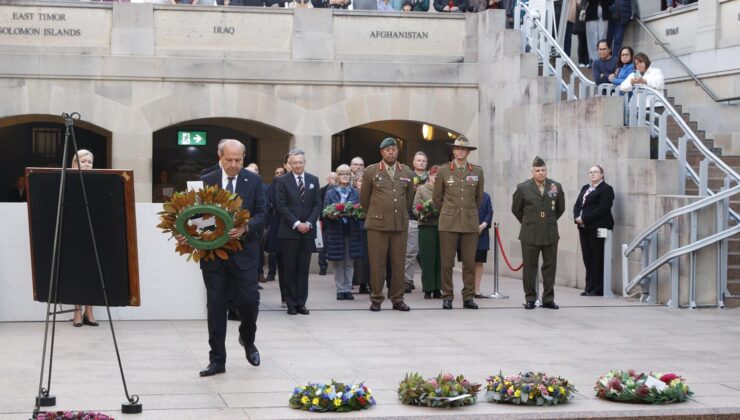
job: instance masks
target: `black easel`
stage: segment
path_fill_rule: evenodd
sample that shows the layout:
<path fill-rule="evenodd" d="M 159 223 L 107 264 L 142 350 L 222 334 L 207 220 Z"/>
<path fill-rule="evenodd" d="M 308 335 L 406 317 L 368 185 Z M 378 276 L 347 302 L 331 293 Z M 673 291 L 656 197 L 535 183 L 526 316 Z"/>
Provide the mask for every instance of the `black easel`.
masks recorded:
<path fill-rule="evenodd" d="M 50 394 L 56 321 L 56 314 L 73 312 L 73 309 L 61 310 L 57 300 L 62 237 L 62 229 L 64 217 L 64 208 L 67 167 L 68 146 L 70 139 L 79 163 L 78 149 L 73 127 L 74 121 L 80 119 L 80 113 L 74 112 L 72 114 L 62 113 L 65 126 L 65 133 L 55 228 L 46 315 L 44 340 L 38 392 L 32 418 L 36 419 L 41 407 L 56 406 L 56 397 Z M 126 414 L 142 413 L 142 406 L 137 395 L 129 395 L 110 311 L 107 288 L 104 280 L 88 202 L 82 170 L 79 166 L 76 171 L 79 175 L 81 187 L 92 244 L 109 322 L 112 337 L 127 403 L 122 404 L 122 412 Z M 43 388 L 47 346 L 49 335 L 50 316 L 51 318 L 51 337 L 47 386 Z M 50 309 L 53 303 L 54 309 Z"/>

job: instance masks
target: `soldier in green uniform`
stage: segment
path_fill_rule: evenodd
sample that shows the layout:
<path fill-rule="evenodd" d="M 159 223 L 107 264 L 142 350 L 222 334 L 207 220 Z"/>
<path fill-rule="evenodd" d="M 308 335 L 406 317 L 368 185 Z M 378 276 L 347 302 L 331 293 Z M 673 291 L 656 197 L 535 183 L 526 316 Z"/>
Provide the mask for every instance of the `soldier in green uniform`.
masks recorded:
<path fill-rule="evenodd" d="M 521 224 L 519 238 L 522 250 L 523 266 L 523 286 L 525 294 L 525 309 L 534 309 L 537 297 L 536 282 L 539 256 L 542 252 L 543 264 L 541 269 L 543 280 L 542 306 L 551 309 L 559 309 L 558 305 L 554 301 L 554 288 L 557 260 L 558 234 L 557 219 L 561 217 L 565 209 L 565 201 L 562 186 L 558 182 L 547 178 L 547 170 L 544 160 L 537 155 L 532 164 L 532 179 L 523 182 L 518 185 L 513 195 L 512 212 Z"/>
<path fill-rule="evenodd" d="M 409 167 L 397 162 L 398 144 L 394 138 L 385 138 L 380 145 L 382 158 L 381 162 L 369 166 L 363 175 L 360 204 L 366 211 L 365 227 L 367 231 L 368 245 L 368 253 L 371 269 L 370 283 L 371 287 L 371 311 L 379 311 L 384 298 L 382 293 L 386 270 L 386 262 L 390 251 L 391 275 L 390 296 L 394 310 L 405 311 L 411 310 L 404 302 L 405 280 L 404 267 L 407 244 L 409 213 L 414 195 L 412 183 L 413 173 Z"/>
<path fill-rule="evenodd" d="M 450 144 L 453 149 L 454 160 L 448 164 L 441 166 L 435 182 L 433 199 L 435 207 L 440 209 L 438 224 L 440 247 L 443 309 L 451 309 L 454 296 L 452 273 L 456 251 L 460 248 L 463 267 L 463 307 L 470 309 L 478 309 L 478 305 L 473 300 L 475 292 L 474 280 L 475 274 L 475 258 L 479 232 L 478 209 L 483 198 L 484 186 L 484 176 L 481 168 L 466 161 L 471 150 L 476 150 L 463 135 Z"/>

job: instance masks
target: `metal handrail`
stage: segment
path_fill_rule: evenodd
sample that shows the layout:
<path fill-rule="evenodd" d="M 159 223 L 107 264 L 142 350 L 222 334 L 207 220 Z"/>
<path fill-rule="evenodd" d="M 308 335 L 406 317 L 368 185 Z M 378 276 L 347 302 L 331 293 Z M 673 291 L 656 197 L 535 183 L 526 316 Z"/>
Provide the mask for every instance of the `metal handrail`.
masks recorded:
<path fill-rule="evenodd" d="M 726 102 L 740 100 L 740 96 L 720 99 L 715 95 L 713 91 L 700 80 L 672 51 L 668 48 L 666 44 L 659 39 L 645 24 L 640 18 L 635 19 L 638 23 L 655 41 L 673 60 L 677 62 L 690 77 L 708 94 L 714 102 Z"/>
<path fill-rule="evenodd" d="M 635 276 L 632 279 L 624 289 L 625 293 L 629 294 L 643 279 L 651 274 L 665 264 L 676 258 L 689 253 L 694 252 L 700 249 L 731 237 L 740 233 L 740 225 L 735 225 L 734 227 L 711 235 L 679 248 L 673 249 L 654 261 L 643 269 Z"/>
<path fill-rule="evenodd" d="M 568 92 L 568 99 L 580 99 L 586 97 L 594 96 L 596 84 L 583 74 L 579 68 L 570 58 L 548 30 L 544 26 L 541 22 L 539 12 L 531 10 L 527 4 L 519 1 L 516 3 L 515 16 L 521 16 L 521 8 L 526 12 L 521 20 L 528 20 L 532 22 L 532 28 L 537 28 L 540 37 L 544 37 L 546 49 L 543 52 L 539 47 L 539 38 L 536 44 L 533 41 L 534 36 L 530 34 L 526 27 L 521 31 L 523 35 L 523 51 L 528 46 L 535 49 L 539 57 L 542 61 L 544 68 L 546 65 L 550 73 L 556 75 L 559 83 L 559 87 Z M 555 50 L 561 61 L 571 69 L 572 73 L 570 79 L 570 83 L 565 83 L 562 77 L 562 64 L 557 62 L 557 67 L 553 67 L 549 62 L 551 48 Z M 574 92 L 574 82 L 577 78 L 582 88 L 577 97 Z M 515 29 L 520 29 L 521 25 L 519 19 L 515 19 Z M 558 94 L 558 100 L 561 92 L 559 89 Z"/>
<path fill-rule="evenodd" d="M 688 205 L 673 210 L 669 212 L 652 224 L 643 230 L 623 251 L 624 256 L 628 256 L 649 236 L 671 220 L 676 217 L 688 214 L 695 211 L 728 198 L 740 192 L 740 185 L 737 185 L 730 189 L 724 190 L 712 196 L 709 196 Z"/>

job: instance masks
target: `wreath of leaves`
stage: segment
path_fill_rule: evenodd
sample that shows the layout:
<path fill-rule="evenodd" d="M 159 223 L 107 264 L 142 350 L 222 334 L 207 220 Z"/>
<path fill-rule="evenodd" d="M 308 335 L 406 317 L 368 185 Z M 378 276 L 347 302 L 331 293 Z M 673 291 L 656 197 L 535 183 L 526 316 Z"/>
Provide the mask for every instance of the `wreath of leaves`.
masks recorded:
<path fill-rule="evenodd" d="M 481 385 L 476 383 L 471 383 L 461 375 L 456 377 L 448 373 L 441 373 L 435 378 L 424 379 L 419 373 L 407 373 L 404 379 L 400 383 L 398 389 L 398 397 L 402 404 L 446 408 L 465 406 L 475 404 Z"/>
<path fill-rule="evenodd" d="M 598 397 L 614 401 L 633 403 L 656 404 L 654 405 L 687 401 L 693 393 L 681 376 L 671 373 L 637 373 L 631 369 L 627 371 L 613 370 L 599 378 L 594 387 Z"/>
<path fill-rule="evenodd" d="M 235 229 L 242 226 L 250 220 L 250 211 L 241 208 L 242 200 L 238 195 L 214 185 L 197 191 L 175 192 L 171 199 L 163 204 L 163 211 L 159 212 L 160 222 L 157 226 L 166 234 L 177 235 L 176 222 L 179 215 L 185 210 L 198 205 L 215 205 L 229 213 L 233 217 Z M 216 259 L 227 260 L 230 253 L 236 252 L 243 249 L 241 242 L 235 238 L 230 238 L 228 242 L 220 248 L 212 249 L 197 249 L 187 242 L 183 243 L 178 242 L 174 250 L 181 255 L 188 255 L 187 261 L 212 261 Z M 212 241 L 226 234 L 224 222 L 218 218 L 215 218 L 215 231 L 199 231 L 195 225 L 185 224 L 188 234 L 197 239 L 205 241 Z M 211 214 L 203 214 L 203 221 L 215 217 Z"/>

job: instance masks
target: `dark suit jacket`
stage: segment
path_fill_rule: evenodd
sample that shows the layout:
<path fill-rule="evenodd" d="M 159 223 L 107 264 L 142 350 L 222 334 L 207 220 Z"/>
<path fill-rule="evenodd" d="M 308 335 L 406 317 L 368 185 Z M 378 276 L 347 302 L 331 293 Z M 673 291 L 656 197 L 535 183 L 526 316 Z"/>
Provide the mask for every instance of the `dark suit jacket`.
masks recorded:
<path fill-rule="evenodd" d="M 583 186 L 575 203 L 573 211 L 574 216 L 574 220 L 580 216 L 584 224 L 583 228 L 591 230 L 602 228 L 613 229 L 614 221 L 611 211 L 614 199 L 614 191 L 612 187 L 605 182 L 601 182 L 586 198 L 585 203 L 583 201 L 583 196 L 590 186 L 589 184 Z"/>
<path fill-rule="evenodd" d="M 521 224 L 519 239 L 522 243 L 538 246 L 556 244 L 559 239 L 557 220 L 565 211 L 563 187 L 559 183 L 547 178 L 545 182 L 545 191 L 541 196 L 533 178 L 519 184 L 513 196 L 511 211 Z"/>
<path fill-rule="evenodd" d="M 242 169 L 237 176 L 235 193 L 242 199 L 242 208 L 250 211 L 250 219 L 247 223 L 248 231 L 243 240 L 243 246 L 258 246 L 257 242 L 260 238 L 260 234 L 264 227 L 266 214 L 266 203 L 263 188 L 262 180 L 260 176 L 244 169 Z M 217 185 L 221 188 L 222 170 L 217 170 L 200 177 L 205 186 Z M 230 256 L 241 270 L 246 268 L 246 253 L 242 251 Z M 205 262 L 201 261 L 201 269 L 212 271 L 218 269 L 221 260 L 217 258 L 215 261 Z"/>
<path fill-rule="evenodd" d="M 483 196 L 483 200 L 478 209 L 478 219 L 479 223 L 487 222 L 487 226 L 479 235 L 477 250 L 490 250 L 490 236 L 489 234 L 492 223 L 493 213 L 493 209 L 490 195 L 484 191 Z"/>
<path fill-rule="evenodd" d="M 292 228 L 296 221 L 311 223 L 314 227 L 305 235 L 310 238 L 316 238 L 316 226 L 317 220 L 322 210 L 321 194 L 319 181 L 317 177 L 306 172 L 303 179 L 305 188 L 305 193 L 302 200 L 299 194 L 298 188 L 294 174 L 290 172 L 273 180 L 275 191 L 276 205 L 277 211 L 281 218 L 278 235 L 279 239 L 296 239 L 301 238 L 303 234 Z"/>
<path fill-rule="evenodd" d="M 9 191 L 7 199 L 8 202 L 26 202 L 26 192 L 25 188 L 22 193 L 20 190 L 15 187 L 14 187 L 9 190 Z"/>
<path fill-rule="evenodd" d="M 611 19 L 611 5 L 613 4 L 613 0 L 581 0 L 588 2 L 588 6 L 586 9 L 586 21 L 592 21 L 598 19 L 598 6 L 602 6 L 602 20 L 606 21 Z"/>

